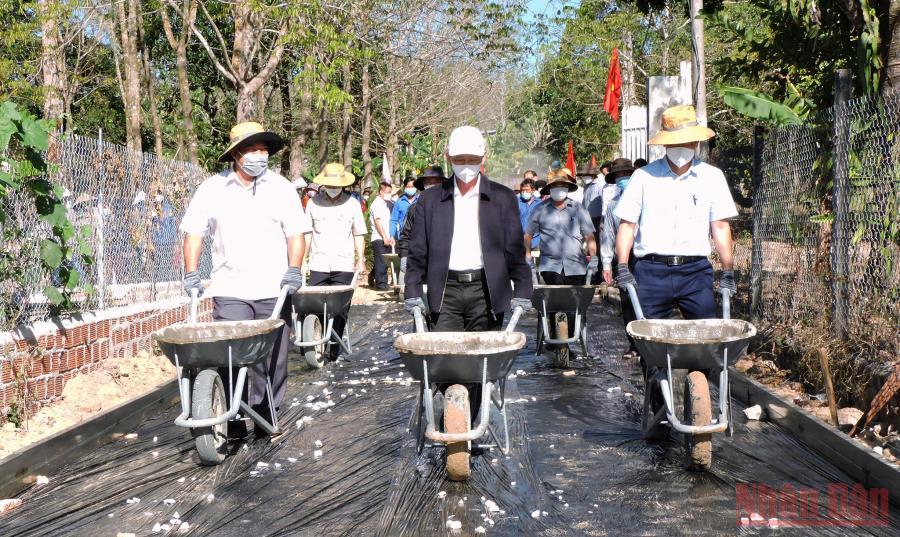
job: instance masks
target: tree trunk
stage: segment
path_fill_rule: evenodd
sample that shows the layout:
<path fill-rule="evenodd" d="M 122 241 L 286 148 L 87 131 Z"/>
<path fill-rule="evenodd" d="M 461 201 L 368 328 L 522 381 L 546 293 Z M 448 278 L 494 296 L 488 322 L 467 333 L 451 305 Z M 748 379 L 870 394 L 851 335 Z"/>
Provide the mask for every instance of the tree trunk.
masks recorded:
<path fill-rule="evenodd" d="M 275 78 L 275 82 L 281 102 L 282 133 L 286 141 L 293 140 L 296 136 L 296 123 L 291 102 L 291 97 L 290 84 L 291 86 L 290 74 L 282 71 L 277 74 Z M 293 145 L 289 141 L 285 146 L 280 155 L 281 159 L 281 174 L 292 181 L 297 178 L 293 177 L 290 164 L 292 159 Z"/>
<path fill-rule="evenodd" d="M 154 137 L 154 149 L 156 154 L 161 158 L 163 154 L 163 137 L 158 104 L 155 88 L 155 78 L 152 67 L 149 48 L 146 42 L 142 20 L 139 20 L 139 24 L 137 28 L 137 33 L 138 41 L 141 45 L 141 63 L 143 74 L 143 79 L 147 93 L 150 119 Z"/>
<path fill-rule="evenodd" d="M 138 0 L 124 0 L 114 3 L 123 60 L 124 84 L 122 97 L 125 110 L 126 128 L 126 144 L 131 150 L 142 151 L 141 132 L 141 80 L 142 76 L 141 61 L 138 46 L 138 25 L 140 14 L 140 4 Z"/>
<path fill-rule="evenodd" d="M 395 92 L 391 92 L 389 98 L 389 106 L 387 132 L 388 134 L 385 148 L 391 174 L 396 178 L 397 170 L 397 146 L 398 142 L 397 123 L 397 105 Z"/>
<path fill-rule="evenodd" d="M 367 185 L 371 183 L 372 175 L 372 158 L 370 150 L 372 125 L 372 117 L 369 72 L 369 66 L 368 62 L 364 60 L 361 77 L 362 124 L 361 141 L 361 156 L 363 164 L 363 189 Z"/>
<path fill-rule="evenodd" d="M 352 75 L 351 66 L 348 60 L 344 65 L 342 69 L 342 85 L 346 100 L 343 104 L 342 109 L 341 144 L 342 163 L 349 169 L 352 165 L 352 133 L 351 129 L 352 111 L 352 104 L 350 100 L 352 89 Z"/>
<path fill-rule="evenodd" d="M 328 138 L 329 132 L 326 111 L 326 107 L 323 106 L 320 110 L 318 129 L 318 158 L 320 170 L 328 162 Z"/>
<path fill-rule="evenodd" d="M 59 133 L 63 126 L 63 121 L 65 113 L 65 58 L 60 43 L 60 37 L 58 25 L 58 16 L 50 0 L 40 0 L 38 5 L 41 21 L 42 43 L 41 65 L 42 77 L 42 84 L 45 92 L 43 112 L 45 118 L 54 121 L 54 126 L 51 132 L 48 153 L 48 162 L 59 162 L 59 147 L 58 143 Z"/>
<path fill-rule="evenodd" d="M 259 17 L 253 13 L 253 0 L 237 0 L 234 4 L 233 12 L 234 22 L 234 42 L 231 58 L 231 70 L 237 82 L 238 95 L 237 102 L 237 122 L 260 120 L 258 103 L 260 91 L 272 75 L 279 64 L 284 51 L 284 44 L 281 37 L 286 30 L 286 16 L 279 31 L 278 42 L 264 62 L 259 62 L 264 65 L 256 74 L 252 73 L 254 56 L 258 53 L 256 40 L 262 30 L 255 21 Z"/>
<path fill-rule="evenodd" d="M 302 177 L 308 163 L 306 156 L 306 145 L 315 132 L 316 128 L 312 107 L 312 94 L 309 81 L 305 80 L 299 80 L 289 79 L 290 106 L 294 110 L 295 126 L 295 132 L 290 141 L 291 149 L 290 163 L 291 169 L 291 177 L 294 179 Z M 307 59 L 303 72 L 308 73 L 313 70 L 312 62 Z"/>
<path fill-rule="evenodd" d="M 196 0 L 188 0 L 180 14 L 182 22 L 180 34 L 176 37 L 173 31 L 168 15 L 168 8 L 164 3 L 161 7 L 161 15 L 164 32 L 171 48 L 175 53 L 175 60 L 182 119 L 182 133 L 184 144 L 187 150 L 187 160 L 193 164 L 198 164 L 198 144 L 192 117 L 192 104 L 187 64 L 187 49 L 191 34 L 190 28 L 195 22 L 198 7 Z"/>
<path fill-rule="evenodd" d="M 882 45 L 886 50 L 884 65 L 883 92 L 894 91 L 900 88 L 900 0 L 891 0 L 889 5 L 888 18 L 888 30 L 882 37 Z"/>

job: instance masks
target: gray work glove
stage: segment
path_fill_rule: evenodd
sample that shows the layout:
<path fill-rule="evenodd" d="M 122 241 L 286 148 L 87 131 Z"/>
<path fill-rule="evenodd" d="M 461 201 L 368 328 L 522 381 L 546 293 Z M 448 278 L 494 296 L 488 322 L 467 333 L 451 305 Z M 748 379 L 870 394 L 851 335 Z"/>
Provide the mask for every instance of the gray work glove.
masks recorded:
<path fill-rule="evenodd" d="M 200 274 L 196 271 L 186 272 L 183 278 L 183 287 L 187 295 L 190 296 L 193 289 L 197 289 L 198 293 L 198 296 L 202 296 L 203 291 Z"/>
<path fill-rule="evenodd" d="M 523 312 L 527 312 L 531 310 L 532 304 L 530 299 L 522 298 L 512 298 L 510 305 L 510 312 L 515 311 L 516 307 L 521 307 L 523 310 Z"/>
<path fill-rule="evenodd" d="M 631 285 L 637 290 L 637 283 L 629 268 L 627 263 L 618 263 L 617 268 L 616 286 L 624 290 L 627 284 Z"/>
<path fill-rule="evenodd" d="M 400 271 L 402 272 L 406 272 L 407 266 L 407 257 L 403 257 L 401 258 L 400 259 Z"/>
<path fill-rule="evenodd" d="M 719 289 L 728 289 L 730 296 L 734 296 L 736 293 L 736 284 L 733 270 L 722 270 L 719 280 Z"/>
<path fill-rule="evenodd" d="M 425 304 L 421 297 L 417 297 L 415 298 L 405 298 L 404 303 L 405 308 L 410 314 L 414 314 L 414 310 L 418 307 L 423 315 L 426 310 Z"/>
<path fill-rule="evenodd" d="M 288 268 L 281 281 L 280 288 L 287 286 L 288 288 L 288 296 L 292 295 L 301 287 L 303 282 L 301 268 L 292 266 Z"/>
<path fill-rule="evenodd" d="M 598 271 L 599 265 L 599 256 L 595 255 L 590 257 L 588 264 L 588 270 L 595 275 Z"/>

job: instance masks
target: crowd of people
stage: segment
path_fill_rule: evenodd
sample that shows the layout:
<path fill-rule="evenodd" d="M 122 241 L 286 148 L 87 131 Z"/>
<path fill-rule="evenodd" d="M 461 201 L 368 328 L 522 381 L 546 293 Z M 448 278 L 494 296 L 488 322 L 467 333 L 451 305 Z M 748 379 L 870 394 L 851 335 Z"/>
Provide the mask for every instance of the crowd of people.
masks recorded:
<path fill-rule="evenodd" d="M 256 123 L 242 123 L 232 128 L 230 144 L 219 159 L 229 166 L 199 186 L 182 221 L 185 290 L 213 296 L 215 320 L 263 319 L 271 315 L 280 292 L 294 293 L 303 285 L 349 285 L 365 268 L 366 235 L 373 253 L 374 286 L 382 291 L 389 288 L 383 254 L 398 253 L 406 310 L 423 312 L 432 331 L 492 331 L 500 328 L 505 315 L 518 308 L 530 310 L 534 271 L 547 285 L 585 285 L 589 279 L 624 288 L 633 286 L 647 318 L 669 318 L 678 310 L 687 319 L 715 317 L 710 236 L 723 266 L 718 286 L 735 292 L 729 219 L 737 214 L 722 171 L 696 158 L 697 145 L 715 134 L 698 124 L 692 107 L 679 105 L 663 112 L 660 132 L 648 142 L 665 146 L 665 156 L 650 163 L 619 158 L 576 174 L 565 167 L 552 167 L 544 180 L 529 169 L 516 191 L 489 179 L 483 171 L 488 148 L 480 129 L 466 125 L 452 130 L 445 155 L 452 168 L 448 178 L 440 166 L 430 166 L 418 177 L 406 179 L 397 193 L 390 181 L 382 180 L 377 194 L 349 192 L 357 178 L 340 163 L 328 163 L 310 184 L 293 184 L 267 167 L 269 158 L 284 146 L 282 138 Z M 249 403 L 264 417 L 268 412 L 265 390 L 266 377 L 272 380 L 274 408 L 281 404 L 287 375 L 288 321 L 270 360 L 255 366 L 249 388 Z M 197 268 L 204 236 L 210 237 L 213 267 L 208 288 L 204 289 Z M 635 318 L 625 292 L 621 292 L 625 322 Z M 335 320 L 335 330 L 342 335 L 347 311 Z M 289 302 L 280 316 L 290 319 Z M 338 346 L 334 345 L 330 359 L 337 359 Z M 650 381 L 656 372 L 644 371 Z M 368 209 L 369 227 L 363 214 Z"/>

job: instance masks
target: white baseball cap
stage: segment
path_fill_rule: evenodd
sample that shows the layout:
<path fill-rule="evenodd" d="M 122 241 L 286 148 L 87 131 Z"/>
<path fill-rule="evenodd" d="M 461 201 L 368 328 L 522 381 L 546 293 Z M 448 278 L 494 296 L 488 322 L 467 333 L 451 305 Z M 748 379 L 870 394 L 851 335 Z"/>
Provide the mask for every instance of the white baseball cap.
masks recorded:
<path fill-rule="evenodd" d="M 471 126 L 461 126 L 452 131 L 449 139 L 448 148 L 448 153 L 451 157 L 459 155 L 468 155 L 483 156 L 486 151 L 486 147 L 485 140 L 481 132 L 478 128 Z"/>

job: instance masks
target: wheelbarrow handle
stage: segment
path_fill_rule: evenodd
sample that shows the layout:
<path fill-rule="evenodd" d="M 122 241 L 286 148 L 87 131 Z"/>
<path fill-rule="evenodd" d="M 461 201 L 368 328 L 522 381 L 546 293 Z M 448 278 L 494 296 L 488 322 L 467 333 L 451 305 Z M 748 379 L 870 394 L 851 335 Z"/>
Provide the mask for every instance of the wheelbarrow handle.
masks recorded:
<path fill-rule="evenodd" d="M 626 284 L 625 287 L 628 294 L 637 319 L 640 320 L 644 320 L 646 319 L 640 305 L 636 289 L 632 284 Z"/>
<path fill-rule="evenodd" d="M 591 285 L 591 283 L 593 275 L 593 271 L 589 266 L 586 273 L 586 276 L 585 285 Z"/>
<path fill-rule="evenodd" d="M 508 324 L 505 330 L 506 332 L 510 333 L 514 331 L 517 323 L 524 310 L 521 306 L 516 306 L 513 311 Z"/>
<path fill-rule="evenodd" d="M 354 288 L 357 284 L 357 281 L 360 274 L 359 270 L 355 271 L 354 272 L 353 276 L 349 285 Z"/>
<path fill-rule="evenodd" d="M 191 289 L 190 297 L 189 318 L 189 322 L 193 323 L 197 322 L 198 315 L 199 297 L 199 291 L 196 287 Z"/>
<path fill-rule="evenodd" d="M 270 316 L 270 320 L 275 320 L 280 318 L 281 311 L 283 307 L 288 293 L 289 287 L 284 285 L 281 289 L 274 308 Z"/>
<path fill-rule="evenodd" d="M 415 327 L 417 333 L 426 333 L 423 311 L 418 307 L 413 308 L 413 312 Z"/>
<path fill-rule="evenodd" d="M 731 318 L 731 292 L 727 289 L 722 288 L 720 291 L 722 295 L 723 319 L 727 320 Z"/>

